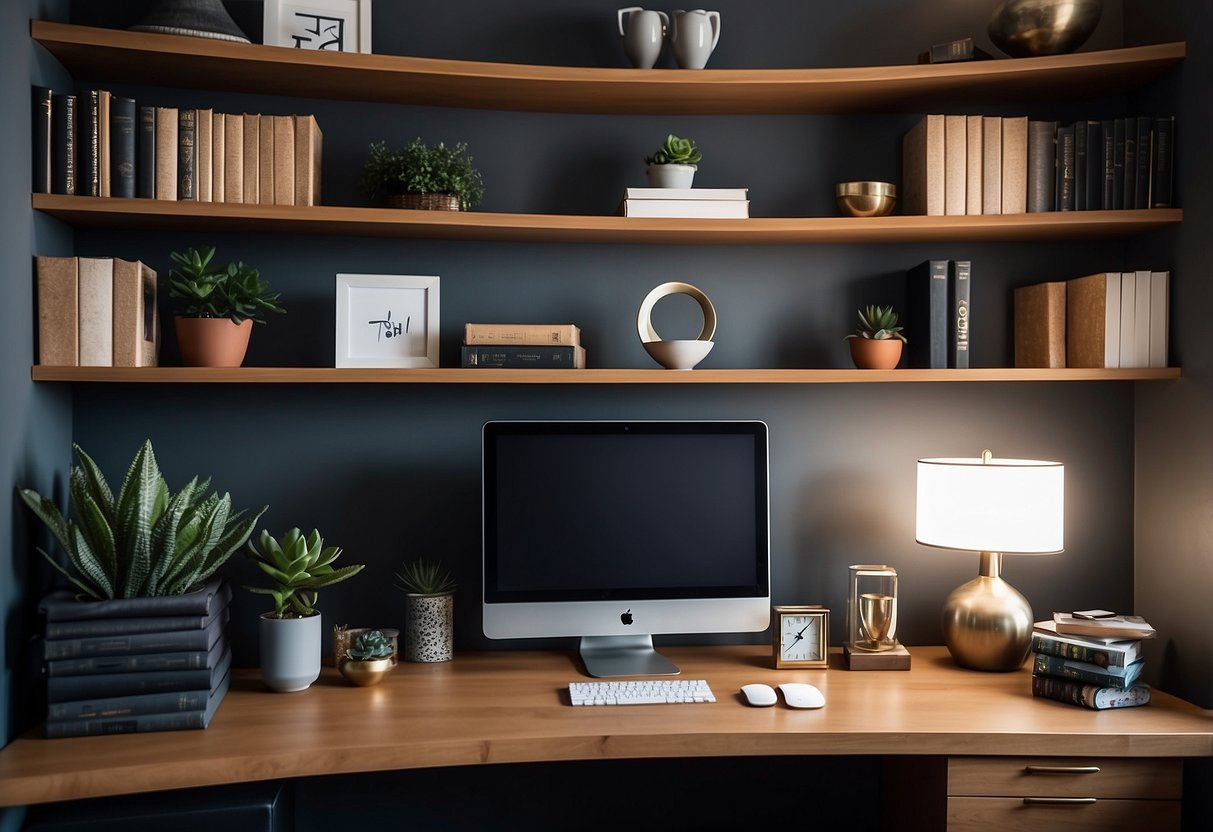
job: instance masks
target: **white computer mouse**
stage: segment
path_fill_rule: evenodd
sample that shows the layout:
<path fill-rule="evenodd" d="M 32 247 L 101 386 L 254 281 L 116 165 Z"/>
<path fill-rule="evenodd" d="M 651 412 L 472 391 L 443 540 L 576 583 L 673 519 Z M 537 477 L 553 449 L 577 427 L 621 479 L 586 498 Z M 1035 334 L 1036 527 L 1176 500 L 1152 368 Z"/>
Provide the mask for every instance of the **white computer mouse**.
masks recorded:
<path fill-rule="evenodd" d="M 740 690 L 747 703 L 752 706 L 759 707 L 771 706 L 777 703 L 777 697 L 774 689 L 765 684 L 757 683 L 744 685 Z"/>
<path fill-rule="evenodd" d="M 825 698 L 819 689 L 811 684 L 803 683 L 785 683 L 778 686 L 784 695 L 785 702 L 789 707 L 814 709 L 823 707 L 825 703 Z"/>

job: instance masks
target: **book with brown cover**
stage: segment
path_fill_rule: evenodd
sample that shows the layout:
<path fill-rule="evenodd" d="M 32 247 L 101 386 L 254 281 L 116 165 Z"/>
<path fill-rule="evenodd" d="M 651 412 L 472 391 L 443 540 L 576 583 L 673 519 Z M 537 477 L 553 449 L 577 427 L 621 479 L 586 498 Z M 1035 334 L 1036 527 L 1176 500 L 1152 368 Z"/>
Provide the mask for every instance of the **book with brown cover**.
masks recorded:
<path fill-rule="evenodd" d="M 177 200 L 178 174 L 178 109 L 170 107 L 157 107 L 155 121 L 156 140 L 155 177 L 155 199 Z"/>
<path fill-rule="evenodd" d="M 275 183 L 274 176 L 275 165 L 274 158 L 274 117 L 266 115 L 259 118 L 258 150 L 259 168 L 258 203 L 263 204 L 273 204 Z"/>
<path fill-rule="evenodd" d="M 98 90 L 98 111 L 97 120 L 98 142 L 97 166 L 99 187 L 98 195 L 102 197 L 108 197 L 112 196 L 111 177 L 111 151 L 110 146 L 111 138 L 111 106 L 112 94 L 106 90 Z"/>
<path fill-rule="evenodd" d="M 509 344 L 530 346 L 551 345 L 580 345 L 580 328 L 573 324 L 561 324 L 465 323 L 464 343 L 468 345 L 505 345 Z"/>
<path fill-rule="evenodd" d="M 37 256 L 36 260 L 39 345 L 38 364 L 49 366 L 78 366 L 78 259 L 74 257 Z"/>
<path fill-rule="evenodd" d="M 276 205 L 295 205 L 295 119 L 291 116 L 274 115 L 273 120 L 273 196 L 272 203 Z"/>
<path fill-rule="evenodd" d="M 243 115 L 243 141 L 242 145 L 243 167 L 243 183 L 242 200 L 244 204 L 257 204 L 259 200 L 260 173 L 259 166 L 260 131 L 260 114 L 247 114 Z"/>
<path fill-rule="evenodd" d="M 225 156 L 224 160 L 225 178 L 225 187 L 224 201 L 228 203 L 242 203 L 244 199 L 243 169 L 244 149 L 244 120 L 241 114 L 227 114 L 224 119 L 225 127 Z"/>
<path fill-rule="evenodd" d="M 33 191 L 37 193 L 51 193 L 54 176 L 53 169 L 57 162 L 56 155 L 65 145 L 68 137 L 72 137 L 72 162 L 71 167 L 73 175 L 72 194 L 75 194 L 75 177 L 77 168 L 75 158 L 75 107 L 73 102 L 73 124 L 70 133 L 66 128 L 66 121 L 60 118 L 61 113 L 52 113 L 54 94 L 50 88 L 41 86 L 32 86 L 33 128 L 32 136 L 34 156 L 33 183 Z M 52 115 L 56 121 L 64 126 L 63 143 L 54 138 L 58 130 L 52 128 Z"/>
<path fill-rule="evenodd" d="M 1002 152 L 1003 161 L 1001 190 L 1002 194 L 1002 214 L 1027 213 L 1028 147 L 1028 120 L 1026 116 L 1018 117 L 1003 117 L 1002 122 L 1003 129 Z"/>
<path fill-rule="evenodd" d="M 321 180 L 322 134 L 314 115 L 300 115 L 295 117 L 295 206 L 311 206 L 321 204 Z"/>
<path fill-rule="evenodd" d="M 221 113 L 214 113 L 212 117 L 212 130 L 211 134 L 212 146 L 212 194 L 212 202 L 223 203 L 225 199 L 225 192 L 226 128 L 225 115 Z"/>
<path fill-rule="evenodd" d="M 213 108 L 199 108 L 196 112 L 196 186 L 197 200 L 205 202 L 213 202 Z"/>
<path fill-rule="evenodd" d="M 944 209 L 945 215 L 964 215 L 966 211 L 967 179 L 967 117 L 963 115 L 946 115 L 945 120 L 944 159 L 944 172 L 945 186 Z"/>
<path fill-rule="evenodd" d="M 155 271 L 140 261 L 129 261 L 115 258 L 113 262 L 113 367 L 157 367 L 160 336 L 159 319 L 157 307 L 157 276 Z"/>
<path fill-rule="evenodd" d="M 967 148 L 966 153 L 966 214 L 979 215 L 983 213 L 983 180 L 985 169 L 985 161 L 983 149 L 984 134 L 983 129 L 983 116 L 967 116 L 966 133 Z"/>
<path fill-rule="evenodd" d="M 982 214 L 1001 214 L 1002 210 L 1001 181 L 1002 171 L 1002 118 L 998 116 L 983 116 L 982 121 Z"/>
<path fill-rule="evenodd" d="M 1066 352 L 1067 366 L 1078 368 L 1116 368 L 1120 366 L 1121 272 L 1094 274 L 1066 281 Z"/>
<path fill-rule="evenodd" d="M 1014 366 L 1024 368 L 1064 368 L 1066 364 L 1066 283 L 1057 281 L 1016 288 L 1013 297 L 1014 333 Z"/>
<path fill-rule="evenodd" d="M 99 258 L 81 257 L 78 266 L 78 302 L 79 366 L 113 366 L 113 258 Z"/>
<path fill-rule="evenodd" d="M 945 207 L 944 162 L 945 140 L 944 115 L 926 115 L 904 135 L 902 145 L 902 205 L 904 214 L 943 216 Z"/>

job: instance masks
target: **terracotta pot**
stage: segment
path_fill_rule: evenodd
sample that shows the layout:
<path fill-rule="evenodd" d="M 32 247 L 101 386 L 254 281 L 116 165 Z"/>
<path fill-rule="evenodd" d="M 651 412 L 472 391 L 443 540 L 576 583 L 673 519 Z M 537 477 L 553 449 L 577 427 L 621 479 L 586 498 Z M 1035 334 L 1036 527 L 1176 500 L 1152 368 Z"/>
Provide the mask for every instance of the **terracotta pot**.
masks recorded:
<path fill-rule="evenodd" d="M 445 210 L 456 211 L 461 210 L 458 197 L 450 194 L 426 193 L 407 193 L 388 195 L 387 200 L 388 207 L 420 210 Z"/>
<path fill-rule="evenodd" d="M 240 367 L 244 359 L 254 322 L 249 318 L 237 324 L 226 318 L 195 318 L 177 317 L 175 321 L 177 338 L 183 364 L 187 366 L 206 367 Z"/>
<path fill-rule="evenodd" d="M 879 340 L 860 338 L 849 339 L 852 358 L 856 367 L 860 369 L 895 369 L 901 357 L 903 349 L 903 342 L 896 338 Z"/>

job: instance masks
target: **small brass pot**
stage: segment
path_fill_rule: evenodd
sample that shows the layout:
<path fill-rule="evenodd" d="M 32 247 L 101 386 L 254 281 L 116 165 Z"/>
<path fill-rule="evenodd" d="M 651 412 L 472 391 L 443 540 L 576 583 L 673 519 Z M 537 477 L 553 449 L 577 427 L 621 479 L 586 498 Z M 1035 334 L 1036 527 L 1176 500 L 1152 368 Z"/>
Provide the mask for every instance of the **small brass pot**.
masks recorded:
<path fill-rule="evenodd" d="M 840 213 L 845 216 L 860 217 L 884 216 L 892 213 L 896 203 L 897 191 L 895 184 L 876 181 L 849 181 L 836 184 L 836 204 Z"/>
<path fill-rule="evenodd" d="M 394 666 L 390 657 L 380 659 L 368 660 L 360 660 L 346 659 L 340 663 L 339 670 L 345 679 L 355 686 L 369 686 L 377 684 L 382 681 Z"/>

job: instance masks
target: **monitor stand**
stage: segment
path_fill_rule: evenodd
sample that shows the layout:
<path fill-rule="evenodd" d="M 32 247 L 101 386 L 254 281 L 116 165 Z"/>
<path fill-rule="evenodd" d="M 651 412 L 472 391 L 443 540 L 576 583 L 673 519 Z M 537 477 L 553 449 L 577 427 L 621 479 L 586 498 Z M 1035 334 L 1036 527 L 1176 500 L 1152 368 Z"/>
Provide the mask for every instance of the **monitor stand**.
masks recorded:
<path fill-rule="evenodd" d="M 635 676 L 656 676 L 677 675 L 681 672 L 678 667 L 655 651 L 651 635 L 628 635 L 624 636 L 583 636 L 580 640 L 579 652 L 588 674 L 594 677 Z"/>

